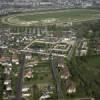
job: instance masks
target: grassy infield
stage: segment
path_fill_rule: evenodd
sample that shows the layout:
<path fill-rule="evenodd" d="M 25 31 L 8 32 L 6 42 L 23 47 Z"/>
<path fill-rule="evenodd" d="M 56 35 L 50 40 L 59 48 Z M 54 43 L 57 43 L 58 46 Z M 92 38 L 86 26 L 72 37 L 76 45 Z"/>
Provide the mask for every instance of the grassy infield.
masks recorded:
<path fill-rule="evenodd" d="M 2 22 L 4 22 L 4 24 L 14 25 L 17 26 L 17 25 L 20 26 L 22 22 L 26 21 L 24 22 L 35 21 L 39 21 L 39 23 L 41 22 L 43 24 L 45 24 L 45 22 L 42 22 L 40 21 L 42 20 L 54 18 L 58 20 L 54 23 L 58 22 L 62 22 L 60 23 L 65 22 L 72 22 L 70 21 L 75 22 L 79 21 L 78 22 L 86 20 L 92 20 L 100 18 L 100 11 L 98 10 L 82 9 L 69 9 L 67 10 L 63 10 L 59 12 L 55 11 L 47 12 L 46 11 L 41 13 L 42 12 L 32 13 L 34 12 L 29 13 L 15 14 L 16 15 L 7 16 L 3 18 L 2 17 Z M 26 24 L 25 25 L 26 27 Z"/>
<path fill-rule="evenodd" d="M 55 12 L 42 14 L 30 15 L 26 14 L 24 17 L 19 15 L 15 18 L 19 18 L 17 19 L 27 21 L 36 20 L 43 20 L 47 18 L 57 18 L 62 20 L 75 19 L 83 19 L 93 17 L 97 17 L 97 14 L 100 14 L 100 11 L 96 10 L 81 10 L 75 9 L 77 10 L 72 9 L 74 10 L 66 10 L 62 12 Z"/>

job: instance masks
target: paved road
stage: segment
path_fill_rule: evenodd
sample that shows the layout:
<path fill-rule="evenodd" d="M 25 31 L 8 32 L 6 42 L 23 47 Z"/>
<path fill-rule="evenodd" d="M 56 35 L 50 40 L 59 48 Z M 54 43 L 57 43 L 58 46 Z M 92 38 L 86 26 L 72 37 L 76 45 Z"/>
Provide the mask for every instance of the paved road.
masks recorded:
<path fill-rule="evenodd" d="M 53 58 L 55 57 L 52 58 L 51 59 L 51 64 L 53 77 L 56 82 L 57 93 L 58 95 L 58 100 L 60 100 L 64 97 L 62 92 L 61 85 L 61 80 L 59 78 L 58 72 L 57 68 L 56 59 Z M 52 57 L 52 55 L 50 56 Z"/>
<path fill-rule="evenodd" d="M 24 50 L 31 46 L 35 41 L 36 40 L 32 40 L 28 45 L 24 47 Z"/>
<path fill-rule="evenodd" d="M 20 55 L 20 59 L 19 64 L 20 62 L 20 68 L 18 78 L 16 85 L 16 94 L 14 99 L 12 100 L 25 100 L 23 99 L 22 98 L 22 93 L 23 79 L 24 70 L 25 60 L 25 54 L 24 53 Z"/>
<path fill-rule="evenodd" d="M 22 52 L 31 53 L 37 53 L 37 54 L 49 56 L 51 54 L 49 53 L 43 52 L 32 50 L 21 50 Z M 62 57 L 67 58 L 67 56 L 65 55 L 60 54 L 52 53 L 52 56 L 58 57 Z"/>

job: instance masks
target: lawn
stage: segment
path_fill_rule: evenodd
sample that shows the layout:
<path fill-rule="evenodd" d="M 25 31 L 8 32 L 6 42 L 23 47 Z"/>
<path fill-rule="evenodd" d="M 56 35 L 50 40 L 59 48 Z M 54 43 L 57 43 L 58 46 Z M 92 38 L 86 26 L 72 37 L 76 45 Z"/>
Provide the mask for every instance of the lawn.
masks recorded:
<path fill-rule="evenodd" d="M 99 19 L 100 15 L 100 11 L 99 10 L 83 9 L 68 9 L 66 10 L 53 11 L 37 12 L 25 13 L 13 15 L 4 17 L 3 19 L 2 17 L 2 22 L 5 24 L 15 25 L 24 26 L 28 26 L 38 23 L 43 23 L 41 24 L 50 23 L 60 23 L 64 22 L 62 23 L 69 22 L 73 21 L 71 22 L 84 21 L 98 19 Z"/>
<path fill-rule="evenodd" d="M 47 12 L 44 14 L 35 14 L 35 16 L 33 12 L 33 14 L 26 14 L 24 17 L 19 15 L 16 17 L 20 20 L 26 21 L 37 20 L 42 20 L 48 18 L 58 18 L 62 20 L 63 19 L 64 20 L 65 19 L 69 20 L 67 19 L 81 19 L 88 18 L 93 16 L 97 16 L 94 14 L 96 14 L 100 13 L 99 11 L 93 10 L 86 10 L 82 9 L 84 10 L 80 9 L 82 10 L 66 10 L 59 12 L 53 12 L 51 13 Z"/>
<path fill-rule="evenodd" d="M 43 83 L 41 84 L 45 83 L 43 84 L 48 83 L 52 83 L 53 82 L 51 70 L 49 62 L 44 62 L 40 63 L 36 66 L 34 66 L 33 71 L 33 78 L 27 81 L 26 79 L 26 83 L 30 84 L 29 83 L 31 84 L 36 83 L 36 84 L 40 84 Z"/>

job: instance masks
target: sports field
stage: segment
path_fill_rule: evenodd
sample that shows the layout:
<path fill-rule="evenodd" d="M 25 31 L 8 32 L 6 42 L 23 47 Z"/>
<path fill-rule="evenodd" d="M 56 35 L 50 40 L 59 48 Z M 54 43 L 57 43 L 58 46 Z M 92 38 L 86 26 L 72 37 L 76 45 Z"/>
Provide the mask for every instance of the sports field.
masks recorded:
<path fill-rule="evenodd" d="M 69 9 L 65 10 L 60 10 L 50 11 L 38 12 L 24 13 L 18 14 L 7 16 L 3 18 L 2 17 L 2 21 L 1 19 L 2 23 L 10 25 L 19 26 L 27 26 L 38 25 L 43 24 L 41 25 L 52 24 L 56 24 L 54 23 L 59 24 L 63 23 L 80 22 L 84 21 L 93 20 L 100 19 L 100 12 L 99 10 L 83 9 Z"/>

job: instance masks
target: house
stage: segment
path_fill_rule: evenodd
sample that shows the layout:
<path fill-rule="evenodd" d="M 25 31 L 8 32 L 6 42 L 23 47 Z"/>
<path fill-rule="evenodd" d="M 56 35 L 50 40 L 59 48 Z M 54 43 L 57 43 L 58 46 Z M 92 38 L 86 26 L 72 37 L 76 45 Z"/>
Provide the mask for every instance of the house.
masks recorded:
<path fill-rule="evenodd" d="M 25 87 L 23 88 L 22 89 L 22 96 L 24 97 L 28 97 L 32 94 L 29 93 L 30 88 L 26 87 Z"/>
<path fill-rule="evenodd" d="M 12 90 L 11 86 L 7 86 L 6 91 L 12 91 Z"/>
<path fill-rule="evenodd" d="M 10 61 L 10 57 L 2 56 L 0 58 L 0 63 L 5 63 Z"/>
<path fill-rule="evenodd" d="M 50 58 L 46 57 L 42 57 L 41 59 L 44 61 L 48 60 Z"/>
<path fill-rule="evenodd" d="M 30 88 L 28 87 L 23 87 L 22 90 L 22 96 L 25 97 L 29 97 L 31 95 L 30 92 Z"/>
<path fill-rule="evenodd" d="M 46 94 L 44 95 L 42 95 L 39 100 L 45 100 L 50 98 L 50 95 Z"/>
<path fill-rule="evenodd" d="M 12 63 L 15 63 L 17 66 L 19 63 L 18 57 L 14 56 L 12 58 Z"/>
<path fill-rule="evenodd" d="M 7 85 L 11 83 L 11 80 L 5 80 L 4 83 L 4 85 Z"/>
<path fill-rule="evenodd" d="M 25 60 L 31 60 L 32 58 L 32 54 L 26 54 L 25 58 L 27 59 Z"/>
<path fill-rule="evenodd" d="M 8 69 L 10 68 L 5 67 L 4 72 L 5 74 L 10 75 L 11 70 Z"/>
<path fill-rule="evenodd" d="M 24 88 L 23 87 L 22 92 L 28 92 L 29 90 L 29 88 Z"/>
<path fill-rule="evenodd" d="M 61 68 L 60 72 L 61 74 L 61 79 L 68 79 L 70 75 L 69 71 L 67 67 L 63 67 L 65 68 Z"/>
<path fill-rule="evenodd" d="M 58 68 L 63 68 L 66 67 L 62 64 L 58 64 Z"/>
<path fill-rule="evenodd" d="M 80 52 L 80 56 L 86 56 L 87 54 L 87 50 L 83 49 L 85 50 L 81 50 Z"/>
<path fill-rule="evenodd" d="M 24 97 L 28 97 L 32 94 L 28 93 L 26 93 L 21 95 Z"/>
<path fill-rule="evenodd" d="M 76 86 L 74 82 L 70 80 L 67 80 L 65 84 L 66 90 L 68 94 L 75 93 L 76 91 Z"/>
<path fill-rule="evenodd" d="M 25 72 L 24 77 L 29 79 L 32 78 L 33 78 L 32 70 L 28 70 L 26 71 Z"/>
<path fill-rule="evenodd" d="M 60 57 L 59 58 L 59 62 L 58 60 L 59 64 L 58 62 L 58 68 L 64 68 L 65 67 L 64 64 L 64 58 Z"/>
<path fill-rule="evenodd" d="M 35 61 L 30 61 L 27 65 L 28 67 L 32 67 L 37 65 L 39 62 L 38 60 L 33 60 Z"/>

